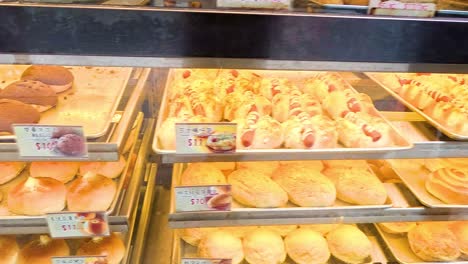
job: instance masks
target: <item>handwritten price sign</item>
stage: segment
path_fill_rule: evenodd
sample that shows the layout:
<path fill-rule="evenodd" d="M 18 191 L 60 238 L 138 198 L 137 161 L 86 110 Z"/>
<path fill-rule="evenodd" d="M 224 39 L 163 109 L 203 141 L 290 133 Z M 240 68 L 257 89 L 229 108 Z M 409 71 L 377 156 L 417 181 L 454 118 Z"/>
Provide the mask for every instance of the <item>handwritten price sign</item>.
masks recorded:
<path fill-rule="evenodd" d="M 215 153 L 231 153 L 235 151 L 236 147 L 236 136 L 237 124 L 233 123 L 177 123 L 175 132 L 176 134 L 176 152 L 179 154 L 189 154 L 200 153 L 204 154 Z"/>
<path fill-rule="evenodd" d="M 52 257 L 52 264 L 107 264 L 108 262 L 105 256 L 82 256 L 78 257 Z"/>
<path fill-rule="evenodd" d="M 181 264 L 232 264 L 232 260 L 230 259 L 218 259 L 192 258 L 184 258 L 181 260 Z"/>
<path fill-rule="evenodd" d="M 106 236 L 110 235 L 109 231 L 107 215 L 105 212 L 68 212 L 66 213 L 53 213 L 47 215 L 47 221 L 50 233 L 53 238 L 72 238 L 83 237 Z"/>
<path fill-rule="evenodd" d="M 231 185 L 217 185 L 215 186 L 199 186 L 179 187 L 175 187 L 175 204 L 177 212 L 196 211 L 227 211 L 231 209 L 232 198 L 231 195 Z"/>

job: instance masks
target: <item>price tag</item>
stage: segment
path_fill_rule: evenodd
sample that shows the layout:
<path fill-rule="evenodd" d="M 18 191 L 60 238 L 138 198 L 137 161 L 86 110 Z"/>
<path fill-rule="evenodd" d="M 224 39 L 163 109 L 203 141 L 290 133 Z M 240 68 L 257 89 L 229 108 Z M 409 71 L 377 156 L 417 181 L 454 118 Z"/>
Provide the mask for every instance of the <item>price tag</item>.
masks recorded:
<path fill-rule="evenodd" d="M 231 185 L 217 185 L 215 186 L 195 186 L 175 187 L 175 198 L 176 212 L 199 211 L 227 211 L 231 210 L 232 197 L 231 196 Z"/>
<path fill-rule="evenodd" d="M 197 258 L 182 258 L 181 260 L 181 264 L 232 264 L 232 260 L 230 259 L 215 259 Z"/>
<path fill-rule="evenodd" d="M 374 15 L 397 16 L 420 17 L 433 17 L 437 8 L 435 2 L 431 0 L 370 0 L 368 9 L 368 13 Z"/>
<path fill-rule="evenodd" d="M 71 238 L 86 237 L 109 236 L 110 234 L 107 215 L 105 212 L 69 212 L 65 213 L 55 213 L 47 214 L 47 223 L 51 237 L 56 238 Z"/>
<path fill-rule="evenodd" d="M 237 123 L 176 123 L 176 152 L 179 154 L 188 154 L 201 153 L 205 154 L 210 153 L 231 153 L 236 151 L 236 137 Z"/>
<path fill-rule="evenodd" d="M 217 0 L 217 7 L 222 8 L 252 8 L 273 9 L 290 9 L 292 1 L 290 0 Z"/>
<path fill-rule="evenodd" d="M 82 127 L 78 126 L 58 126 L 36 125 L 14 125 L 13 127 L 19 151 L 21 157 L 26 158 L 42 157 L 67 158 L 73 157 L 76 158 L 84 158 L 88 157 L 86 141 Z"/>
<path fill-rule="evenodd" d="M 52 257 L 52 264 L 107 264 L 108 262 L 106 257 L 104 256 L 76 256 L 74 257 Z"/>

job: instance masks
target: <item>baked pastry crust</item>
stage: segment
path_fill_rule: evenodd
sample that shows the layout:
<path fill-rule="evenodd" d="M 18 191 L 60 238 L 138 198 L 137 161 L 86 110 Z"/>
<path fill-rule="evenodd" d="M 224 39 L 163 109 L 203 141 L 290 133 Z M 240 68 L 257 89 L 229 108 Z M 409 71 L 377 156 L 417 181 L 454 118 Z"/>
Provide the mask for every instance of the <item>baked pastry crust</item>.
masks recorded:
<path fill-rule="evenodd" d="M 408 232 L 408 241 L 413 252 L 419 257 L 425 261 L 452 261 L 457 259 L 460 255 L 460 250 L 457 239 L 453 233 L 448 229 L 446 225 L 438 223 L 420 223 L 419 225 Z"/>

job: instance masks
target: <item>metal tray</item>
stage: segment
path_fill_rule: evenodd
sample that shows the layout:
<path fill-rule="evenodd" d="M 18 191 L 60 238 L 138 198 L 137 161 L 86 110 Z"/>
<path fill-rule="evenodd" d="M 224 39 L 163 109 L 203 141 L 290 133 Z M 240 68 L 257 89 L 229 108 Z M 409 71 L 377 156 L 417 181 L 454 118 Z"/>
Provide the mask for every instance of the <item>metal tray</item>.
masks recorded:
<path fill-rule="evenodd" d="M 132 176 L 133 159 L 132 155 L 135 155 L 135 150 L 136 144 L 133 144 L 128 153 L 124 156 L 127 162 L 120 176 L 114 180 L 117 184 L 117 189 L 116 194 L 110 206 L 106 212 L 109 216 L 115 213 L 122 202 L 123 198 L 125 194 L 128 183 L 128 178 Z M 7 206 L 7 201 L 6 196 L 9 189 L 15 186 L 23 180 L 29 177 L 29 163 L 18 176 L 12 180 L 0 186 L 0 191 L 4 197 L 0 204 L 0 211 L 4 213 L 7 212 L 9 213 Z M 46 216 L 30 216 L 10 214 L 11 215 L 0 215 L 0 221 L 5 220 L 12 220 L 16 219 L 21 220 L 29 220 L 46 219 Z M 137 126 L 136 127 L 138 130 L 142 127 L 143 117 L 141 114 L 136 121 Z M 133 136 L 135 137 L 134 142 L 136 142 L 139 134 L 135 133 Z M 65 184 L 68 186 L 71 182 Z M 63 211 L 67 211 L 66 207 Z M 126 140 L 131 140 L 130 138 Z"/>
<path fill-rule="evenodd" d="M 72 88 L 68 90 L 58 94 L 59 99 L 57 106 L 45 112 L 41 113 L 41 118 L 38 124 L 65 125 L 80 125 L 84 127 L 84 131 L 87 138 L 92 139 L 98 138 L 106 134 L 110 126 L 111 121 L 118 106 L 132 73 L 133 68 L 125 67 L 96 67 L 66 66 L 72 73 L 74 77 L 74 83 Z M 1 89 L 13 82 L 19 80 L 23 71 L 30 65 L 0 65 L 0 89 Z M 15 135 L 4 133 L 0 133 L 0 141 L 11 141 L 15 139 Z"/>
<path fill-rule="evenodd" d="M 175 264 L 180 263 L 182 258 L 194 258 L 198 257 L 197 251 L 197 247 L 191 245 L 187 243 L 181 239 L 177 232 L 174 232 L 174 235 L 172 251 L 172 259 L 171 263 Z M 359 227 L 367 236 L 372 244 L 373 249 L 372 252 L 372 263 L 388 263 L 388 260 L 384 250 L 383 250 L 378 241 L 378 239 L 374 231 L 364 225 L 360 225 Z M 327 264 L 341 264 L 344 263 L 338 260 L 331 256 Z M 287 257 L 285 262 L 282 264 L 296 264 L 293 260 Z M 244 260 L 241 264 L 247 264 L 247 261 Z"/>
<path fill-rule="evenodd" d="M 396 144 L 396 146 L 377 148 L 345 148 L 344 146 L 331 149 L 288 149 L 284 148 L 274 149 L 263 149 L 241 150 L 236 150 L 236 153 L 243 154 L 275 154 L 283 155 L 287 153 L 330 153 L 376 153 L 409 149 L 413 147 L 413 144 L 404 138 L 392 124 L 379 112 L 375 111 L 373 114 L 383 119 L 392 129 L 394 133 L 393 137 Z M 160 130 L 161 125 L 168 115 L 168 107 L 167 107 L 171 84 L 175 77 L 177 71 L 181 71 L 183 69 L 170 69 L 165 85 L 157 122 L 152 148 L 155 153 L 163 155 L 172 154 L 176 154 L 175 150 L 166 150 L 161 147 L 157 136 Z M 258 70 L 253 70 L 253 72 L 266 77 L 282 77 L 290 79 L 292 83 L 299 87 L 303 87 L 303 81 L 308 78 L 314 77 L 319 72 L 309 71 L 280 71 Z M 350 85 L 342 78 L 349 88 L 356 92 L 352 86 Z"/>
<path fill-rule="evenodd" d="M 388 87 L 381 78 L 383 76 L 389 73 L 364 73 L 381 86 L 390 94 L 401 102 L 406 106 L 415 112 L 416 112 L 422 116 L 430 123 L 444 134 L 453 139 L 460 140 L 468 140 L 468 135 L 462 135 L 455 132 L 451 131 L 430 116 L 425 113 L 407 101 L 392 89 L 392 87 Z"/>
<path fill-rule="evenodd" d="M 406 165 L 408 161 L 409 162 L 413 162 L 413 160 L 388 160 L 396 174 L 398 175 L 408 188 L 416 197 L 421 203 L 428 207 L 439 208 L 468 209 L 468 205 L 447 204 L 443 202 L 428 192 L 425 187 L 425 182 L 427 177 L 431 172 L 422 166 L 418 168 L 416 167 L 410 168 Z"/>
<path fill-rule="evenodd" d="M 388 249 L 393 256 L 399 263 L 406 264 L 437 264 L 442 262 L 426 262 L 414 254 L 409 244 L 406 234 L 390 234 L 384 231 L 375 223 L 375 226 L 382 239 L 386 245 Z M 457 260 L 452 262 L 443 262 L 448 263 L 467 264 L 468 261 Z"/>

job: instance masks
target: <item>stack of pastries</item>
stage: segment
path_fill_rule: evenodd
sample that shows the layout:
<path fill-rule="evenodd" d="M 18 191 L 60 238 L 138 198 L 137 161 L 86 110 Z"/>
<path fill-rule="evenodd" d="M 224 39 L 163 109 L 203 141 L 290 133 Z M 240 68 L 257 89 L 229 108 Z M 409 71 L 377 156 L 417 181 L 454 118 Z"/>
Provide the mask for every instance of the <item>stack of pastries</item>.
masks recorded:
<path fill-rule="evenodd" d="M 377 113 L 370 98 L 366 95 L 357 93 L 348 86 L 339 75 L 331 73 L 320 73 L 308 79 L 299 80 L 297 84 L 286 78 L 278 77 L 264 77 L 248 70 L 217 70 L 181 69 L 175 71 L 167 93 L 167 110 L 158 132 L 159 145 L 164 149 L 175 149 L 175 122 L 234 122 L 238 124 L 237 141 L 237 149 L 262 149 L 287 148 L 303 149 L 336 148 L 339 141 L 344 147 L 357 148 L 392 146 L 396 144 L 390 126 Z"/>
<path fill-rule="evenodd" d="M 332 256 L 342 262 L 347 263 L 367 263 L 372 261 L 372 244 L 366 235 L 358 228 L 352 225 L 323 224 L 325 225 L 283 226 L 261 226 L 205 228 L 182 229 L 178 235 L 187 243 L 197 248 L 197 255 L 192 257 L 232 259 L 233 264 L 245 263 L 254 264 L 260 264 L 285 263 L 287 257 L 295 263 L 301 264 L 320 263 L 327 263 Z"/>
<path fill-rule="evenodd" d="M 215 185 L 230 184 L 232 189 L 232 197 L 240 204 L 245 207 L 258 208 L 273 208 L 286 207 L 288 202 L 301 207 L 329 207 L 334 205 L 337 199 L 350 204 L 359 205 L 384 205 L 387 200 L 387 192 L 383 184 L 377 176 L 372 173 L 365 161 L 272 161 L 268 162 L 245 162 L 217 164 L 213 163 L 195 163 L 189 164 L 180 177 L 179 186 Z"/>
<path fill-rule="evenodd" d="M 7 210 L 2 210 L 1 214 L 9 215 L 13 214 L 22 215 L 41 215 L 61 211 L 66 207 L 71 211 L 105 211 L 110 207 L 117 191 L 117 183 L 113 180 L 120 176 L 126 164 L 126 160 L 121 156 L 119 161 L 113 162 L 33 162 L 29 164 L 22 162 L 0 162 L 0 184 L 0 188 L 6 193 L 0 192 L 6 198 L 2 205 L 6 205 Z M 28 168 L 27 172 L 23 173 L 24 168 Z"/>
<path fill-rule="evenodd" d="M 419 109 L 436 121 L 451 131 L 458 134 L 468 135 L 468 81 L 467 77 L 463 75 L 447 74 L 413 73 L 415 74 L 389 74 L 384 77 L 383 81 L 404 99 Z"/>

